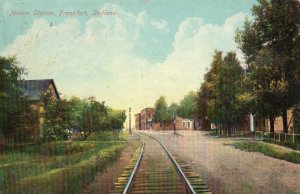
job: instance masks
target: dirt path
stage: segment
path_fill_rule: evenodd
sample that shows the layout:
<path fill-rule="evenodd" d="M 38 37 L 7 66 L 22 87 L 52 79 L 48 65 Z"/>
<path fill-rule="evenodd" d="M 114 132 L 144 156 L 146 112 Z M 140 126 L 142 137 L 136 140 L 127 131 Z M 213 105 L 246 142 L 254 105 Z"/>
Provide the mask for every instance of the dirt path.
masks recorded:
<path fill-rule="evenodd" d="M 84 190 L 84 193 L 91 193 L 91 194 L 95 193 L 100 194 L 98 193 L 105 194 L 110 193 L 111 189 L 112 191 L 114 181 L 120 176 L 125 168 L 126 165 L 129 161 L 134 155 L 138 147 L 141 146 L 141 141 L 139 141 L 135 135 L 131 136 L 130 136 L 128 140 L 128 144 L 117 160 L 113 163 L 111 165 L 107 166 L 105 170 L 98 173 L 95 178 L 94 181 L 87 185 Z"/>
<path fill-rule="evenodd" d="M 229 143 L 231 139 L 219 139 L 207 136 L 203 132 L 195 131 L 180 131 L 179 135 L 175 135 L 171 132 L 146 132 L 150 133 L 161 140 L 169 149 L 175 152 L 186 160 L 191 165 L 193 170 L 201 175 L 213 192 L 214 193 L 263 193 L 300 193 L 300 165 L 277 159 L 266 156 L 260 153 L 252 153 L 239 150 L 232 147 L 224 145 L 223 143 Z"/>

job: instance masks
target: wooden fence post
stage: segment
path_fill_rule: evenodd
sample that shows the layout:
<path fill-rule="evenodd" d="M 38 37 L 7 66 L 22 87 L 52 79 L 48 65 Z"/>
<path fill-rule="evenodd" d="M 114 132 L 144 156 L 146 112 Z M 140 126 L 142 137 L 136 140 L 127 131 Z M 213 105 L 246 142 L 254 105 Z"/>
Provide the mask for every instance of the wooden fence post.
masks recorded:
<path fill-rule="evenodd" d="M 287 143 L 287 134 L 285 132 L 285 143 Z"/>
<path fill-rule="evenodd" d="M 295 143 L 295 134 L 293 132 L 293 143 Z"/>

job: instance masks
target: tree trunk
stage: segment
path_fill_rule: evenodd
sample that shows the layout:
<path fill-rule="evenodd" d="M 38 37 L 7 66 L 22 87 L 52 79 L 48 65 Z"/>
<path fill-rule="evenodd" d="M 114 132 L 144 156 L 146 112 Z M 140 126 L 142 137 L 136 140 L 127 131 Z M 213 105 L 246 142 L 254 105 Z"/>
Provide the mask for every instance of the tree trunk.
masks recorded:
<path fill-rule="evenodd" d="M 207 121 L 205 117 L 202 118 L 201 129 L 203 130 L 207 130 L 211 128 L 207 128 L 207 122 L 206 124 Z"/>
<path fill-rule="evenodd" d="M 193 121 L 193 125 L 194 129 L 192 130 L 196 130 L 196 119 L 194 117 Z"/>
<path fill-rule="evenodd" d="M 283 131 L 284 133 L 288 133 L 288 129 L 287 116 L 287 109 L 284 109 L 282 113 L 283 125 Z"/>
<path fill-rule="evenodd" d="M 273 133 L 274 133 L 274 118 L 272 114 L 271 114 L 269 119 L 270 121 L 270 132 Z"/>
<path fill-rule="evenodd" d="M 229 124 L 228 129 L 228 134 L 230 138 L 231 136 L 231 134 L 232 126 L 233 125 Z"/>

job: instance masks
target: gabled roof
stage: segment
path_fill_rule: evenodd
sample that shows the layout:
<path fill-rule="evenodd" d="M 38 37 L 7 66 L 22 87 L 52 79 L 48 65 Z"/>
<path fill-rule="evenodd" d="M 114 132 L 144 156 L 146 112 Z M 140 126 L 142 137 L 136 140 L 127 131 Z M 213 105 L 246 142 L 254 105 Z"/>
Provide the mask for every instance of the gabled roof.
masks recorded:
<path fill-rule="evenodd" d="M 41 97 L 43 97 L 47 91 L 50 85 L 52 84 L 54 88 L 56 95 L 58 99 L 60 98 L 56 87 L 54 83 L 53 79 L 45 79 L 41 80 L 25 80 L 22 82 L 22 86 L 23 96 L 29 101 L 37 101 L 41 100 Z"/>

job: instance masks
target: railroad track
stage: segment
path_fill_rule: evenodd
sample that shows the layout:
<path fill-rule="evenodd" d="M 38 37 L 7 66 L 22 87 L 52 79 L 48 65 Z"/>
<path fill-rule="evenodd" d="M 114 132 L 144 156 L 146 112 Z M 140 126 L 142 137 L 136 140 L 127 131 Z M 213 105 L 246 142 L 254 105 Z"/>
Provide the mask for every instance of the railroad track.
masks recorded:
<path fill-rule="evenodd" d="M 120 193 L 126 194 L 129 193 L 135 194 L 148 193 L 169 193 L 167 194 L 176 193 L 211 193 L 205 183 L 197 174 L 193 173 L 191 167 L 177 155 L 169 152 L 165 146 L 159 141 L 151 136 L 143 135 L 143 145 L 140 154 L 131 160 L 123 172 L 123 174 L 118 178 L 114 184 L 113 194 Z"/>

